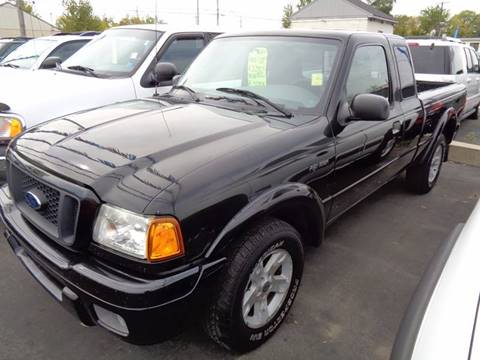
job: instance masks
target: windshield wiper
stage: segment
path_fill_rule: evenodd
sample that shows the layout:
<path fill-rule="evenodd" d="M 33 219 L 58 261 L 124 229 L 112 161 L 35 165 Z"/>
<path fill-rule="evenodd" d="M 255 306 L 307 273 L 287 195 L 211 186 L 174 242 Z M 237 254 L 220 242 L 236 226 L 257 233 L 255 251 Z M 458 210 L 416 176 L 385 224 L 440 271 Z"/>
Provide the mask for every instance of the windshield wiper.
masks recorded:
<path fill-rule="evenodd" d="M 94 69 L 80 65 L 72 65 L 74 66 L 69 66 L 67 69 L 80 71 L 88 74 L 94 77 L 98 77 L 98 75 L 96 74 Z"/>
<path fill-rule="evenodd" d="M 172 88 L 172 90 L 176 90 L 177 89 L 186 91 L 191 97 L 195 102 L 200 102 L 200 99 L 195 91 L 189 87 L 184 85 L 174 85 Z"/>
<path fill-rule="evenodd" d="M 217 88 L 216 91 L 232 94 L 234 94 L 249 98 L 256 100 L 259 100 L 267 104 L 274 109 L 285 116 L 285 117 L 289 118 L 293 117 L 293 114 L 284 109 L 270 100 L 260 95 L 248 90 L 232 88 L 223 87 L 221 88 Z"/>
<path fill-rule="evenodd" d="M 28 56 L 16 58 L 8 60 L 1 64 L 3 66 L 10 63 L 14 61 L 25 60 L 34 58 L 38 58 L 40 56 L 38 55 L 31 55 L 33 56 Z"/>
<path fill-rule="evenodd" d="M 0 64 L 0 66 L 4 67 L 19 68 L 19 66 L 14 64 L 6 63 L 4 64 Z"/>

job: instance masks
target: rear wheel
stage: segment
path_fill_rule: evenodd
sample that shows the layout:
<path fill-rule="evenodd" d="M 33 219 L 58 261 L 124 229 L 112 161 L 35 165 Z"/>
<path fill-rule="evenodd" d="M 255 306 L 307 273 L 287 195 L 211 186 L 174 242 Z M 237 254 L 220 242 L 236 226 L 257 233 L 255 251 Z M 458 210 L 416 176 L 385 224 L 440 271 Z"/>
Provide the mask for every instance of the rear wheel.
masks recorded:
<path fill-rule="evenodd" d="M 296 230 L 287 223 L 276 219 L 266 219 L 258 224 L 248 231 L 239 239 L 230 256 L 205 320 L 205 327 L 207 332 L 212 339 L 224 347 L 240 352 L 249 351 L 261 345 L 270 338 L 282 322 L 290 309 L 299 288 L 303 270 L 303 248 L 300 236 Z"/>
<path fill-rule="evenodd" d="M 423 162 L 412 165 L 407 171 L 406 180 L 408 188 L 415 193 L 422 194 L 428 193 L 435 185 L 440 174 L 447 147 L 446 141 L 444 136 L 442 133 L 437 140 L 433 149 L 429 155 Z"/>
<path fill-rule="evenodd" d="M 480 111 L 480 105 L 478 105 L 475 111 L 472 115 L 469 116 L 470 119 L 479 119 Z"/>

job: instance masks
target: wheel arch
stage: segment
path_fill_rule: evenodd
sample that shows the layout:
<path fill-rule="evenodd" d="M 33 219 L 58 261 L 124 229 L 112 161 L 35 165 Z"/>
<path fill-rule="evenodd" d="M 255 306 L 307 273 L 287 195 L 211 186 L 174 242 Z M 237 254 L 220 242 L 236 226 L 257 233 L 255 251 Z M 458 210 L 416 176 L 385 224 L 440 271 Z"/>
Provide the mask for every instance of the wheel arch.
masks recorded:
<path fill-rule="evenodd" d="M 298 231 L 305 243 L 317 246 L 321 243 L 324 237 L 325 223 L 325 210 L 321 200 L 313 189 L 307 185 L 299 183 L 288 183 L 269 190 L 263 193 L 251 201 L 236 214 L 227 224 L 216 238 L 208 249 L 205 256 L 207 258 L 222 251 L 238 235 L 244 231 L 254 223 L 265 217 L 272 217 L 277 218 L 288 223 Z"/>

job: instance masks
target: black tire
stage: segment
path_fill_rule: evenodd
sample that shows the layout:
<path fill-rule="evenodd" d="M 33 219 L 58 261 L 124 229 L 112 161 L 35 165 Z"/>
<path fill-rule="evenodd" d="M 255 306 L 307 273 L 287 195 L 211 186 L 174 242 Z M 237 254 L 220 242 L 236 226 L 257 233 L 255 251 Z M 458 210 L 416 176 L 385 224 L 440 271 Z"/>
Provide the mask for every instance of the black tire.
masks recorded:
<path fill-rule="evenodd" d="M 480 111 L 480 105 L 478 105 L 474 113 L 473 113 L 467 118 L 472 119 L 479 119 Z"/>
<path fill-rule="evenodd" d="M 228 349 L 242 353 L 252 350 L 267 341 L 279 327 L 290 309 L 298 291 L 303 271 L 304 257 L 302 241 L 298 232 L 286 222 L 271 218 L 267 218 L 246 231 L 240 239 L 234 244 L 208 310 L 204 323 L 204 327 L 209 336 L 217 343 Z M 242 309 L 244 294 L 250 281 L 250 275 L 257 264 L 266 260 L 265 256 L 278 249 L 286 250 L 291 257 L 293 266 L 291 282 L 285 297 L 283 301 L 269 322 L 264 326 L 254 329 L 248 326 L 242 313 Z"/>
<path fill-rule="evenodd" d="M 437 140 L 432 150 L 428 155 L 423 162 L 414 164 L 409 168 L 407 169 L 406 178 L 406 183 L 409 190 L 418 194 L 425 194 L 431 191 L 435 185 L 439 177 L 447 149 L 447 146 L 445 137 L 442 133 Z M 441 159 L 438 170 L 434 178 L 435 179 L 429 179 L 430 171 L 434 155 L 439 147 L 441 147 L 442 151 Z"/>

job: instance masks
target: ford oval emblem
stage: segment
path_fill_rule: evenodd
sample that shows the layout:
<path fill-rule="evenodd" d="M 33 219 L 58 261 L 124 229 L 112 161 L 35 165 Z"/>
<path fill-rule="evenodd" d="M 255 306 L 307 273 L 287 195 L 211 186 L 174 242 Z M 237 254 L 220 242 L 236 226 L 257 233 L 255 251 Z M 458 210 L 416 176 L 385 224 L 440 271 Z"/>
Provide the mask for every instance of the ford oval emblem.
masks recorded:
<path fill-rule="evenodd" d="M 24 197 L 26 204 L 35 210 L 39 210 L 45 205 L 45 201 L 41 201 L 45 198 L 42 196 L 33 191 L 29 191 L 25 193 Z"/>

